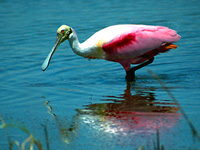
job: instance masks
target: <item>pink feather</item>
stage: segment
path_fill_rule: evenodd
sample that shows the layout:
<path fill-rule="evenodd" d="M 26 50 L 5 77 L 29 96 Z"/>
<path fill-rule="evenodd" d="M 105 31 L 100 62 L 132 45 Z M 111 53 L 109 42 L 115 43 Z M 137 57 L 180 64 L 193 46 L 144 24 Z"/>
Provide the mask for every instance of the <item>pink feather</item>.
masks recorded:
<path fill-rule="evenodd" d="M 132 25 L 129 31 L 126 31 L 126 33 L 123 33 L 119 36 L 115 38 L 115 39 L 104 44 L 102 47 L 106 55 L 106 60 L 108 60 L 118 62 L 123 66 L 126 71 L 130 68 L 130 64 L 134 64 L 141 63 L 160 53 L 161 52 L 165 52 L 169 50 L 170 49 L 165 49 L 164 45 L 173 43 L 178 41 L 181 37 L 173 30 L 166 27 L 158 26 L 148 26 Z"/>

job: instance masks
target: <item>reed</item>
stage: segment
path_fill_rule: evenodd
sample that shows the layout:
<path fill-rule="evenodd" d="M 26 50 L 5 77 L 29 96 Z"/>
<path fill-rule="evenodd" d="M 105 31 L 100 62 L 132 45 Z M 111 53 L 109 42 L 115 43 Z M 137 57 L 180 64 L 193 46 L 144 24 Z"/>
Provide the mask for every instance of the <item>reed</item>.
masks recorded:
<path fill-rule="evenodd" d="M 30 133 L 26 127 L 18 124 L 7 124 L 4 120 L 1 114 L 0 115 L 0 120 L 2 124 L 0 125 L 0 129 L 4 129 L 6 132 L 9 144 L 9 150 L 12 150 L 15 144 L 17 146 L 19 150 L 21 149 L 22 150 L 28 149 L 29 150 L 33 150 L 34 148 L 34 144 L 38 149 L 39 150 L 43 150 L 42 143 L 41 145 L 40 141 L 36 140 L 32 134 Z M 8 128 L 13 128 L 18 129 L 27 134 L 28 137 L 21 143 L 20 142 L 16 140 L 12 140 L 10 136 L 9 137 L 9 133 Z M 28 148 L 25 147 L 28 145 Z"/>
<path fill-rule="evenodd" d="M 172 100 L 176 103 L 180 111 L 180 112 L 186 121 L 190 128 L 193 136 L 195 138 L 199 141 L 197 142 L 200 142 L 200 136 L 198 132 L 193 124 L 187 115 L 184 110 L 181 106 L 177 99 L 175 97 L 170 91 L 161 79 L 152 71 L 148 69 L 147 71 L 149 72 L 154 79 L 158 81 L 158 82 L 161 86 L 167 93 Z"/>
<path fill-rule="evenodd" d="M 150 75 L 156 80 L 167 93 L 172 100 L 176 103 L 180 111 L 180 112 L 186 121 L 190 128 L 194 139 L 195 138 L 196 138 L 200 144 L 200 136 L 198 132 L 193 124 L 178 101 L 175 97 L 170 91 L 161 79 L 152 71 L 148 69 L 149 70 L 147 70 Z M 156 130 L 156 137 L 154 141 L 153 140 L 154 146 L 154 150 L 165 150 L 164 145 L 160 145 L 160 133 L 158 127 Z M 139 147 L 138 150 L 145 150 L 145 148 L 143 145 Z"/>

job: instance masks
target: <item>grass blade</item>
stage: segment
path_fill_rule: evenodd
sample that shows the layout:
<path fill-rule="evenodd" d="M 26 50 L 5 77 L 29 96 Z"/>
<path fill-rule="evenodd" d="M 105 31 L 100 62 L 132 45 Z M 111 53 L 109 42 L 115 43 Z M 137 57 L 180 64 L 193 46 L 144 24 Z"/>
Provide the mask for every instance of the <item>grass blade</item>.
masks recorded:
<path fill-rule="evenodd" d="M 192 132 L 192 135 L 197 138 L 200 143 L 200 135 L 199 135 L 197 130 L 196 129 L 187 115 L 183 109 L 180 105 L 178 101 L 173 95 L 170 91 L 165 85 L 163 81 L 152 71 L 148 69 L 147 71 L 151 74 L 153 78 L 157 80 L 162 87 L 168 94 L 171 99 L 176 103 L 179 108 L 180 112 L 188 124 Z"/>

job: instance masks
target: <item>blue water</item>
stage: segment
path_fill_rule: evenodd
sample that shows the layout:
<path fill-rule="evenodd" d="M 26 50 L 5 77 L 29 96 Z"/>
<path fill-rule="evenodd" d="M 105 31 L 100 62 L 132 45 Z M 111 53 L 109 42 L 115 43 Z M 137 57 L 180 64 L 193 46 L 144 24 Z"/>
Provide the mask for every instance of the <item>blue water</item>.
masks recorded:
<path fill-rule="evenodd" d="M 190 127 L 180 112 L 178 106 L 156 80 L 146 70 L 151 69 L 165 84 L 181 105 L 198 132 L 200 132 L 200 61 L 199 41 L 200 29 L 200 1 L 194 1 L 142 1 L 132 2 L 124 0 L 114 1 L 66 1 L 62 0 L 58 1 L 5 1 L 1 0 L 0 5 L 0 84 L 0 114 L 5 122 L 25 126 L 33 134 L 34 138 L 40 141 L 44 149 L 47 149 L 43 124 L 47 127 L 50 149 L 117 149 L 121 150 L 136 149 L 143 145 L 146 149 L 154 149 L 156 140 L 156 127 L 159 131 L 160 144 L 164 145 L 165 149 L 192 149 L 199 148 L 200 144 L 192 135 Z M 125 72 L 119 64 L 102 60 L 88 60 L 75 55 L 70 48 L 68 42 L 62 43 L 52 58 L 50 66 L 44 73 L 41 69 L 41 65 L 51 49 L 55 41 L 57 28 L 63 24 L 67 24 L 75 29 L 81 43 L 97 31 L 105 27 L 116 24 L 142 24 L 167 26 L 177 31 L 183 38 L 177 43 L 178 48 L 167 53 L 158 55 L 152 64 L 136 72 L 136 81 L 128 85 L 125 80 Z M 0 149 L 5 150 L 9 149 L 8 137 L 21 143 L 29 136 L 17 128 L 0 129 Z M 12 148 L 17 150 L 17 145 Z"/>

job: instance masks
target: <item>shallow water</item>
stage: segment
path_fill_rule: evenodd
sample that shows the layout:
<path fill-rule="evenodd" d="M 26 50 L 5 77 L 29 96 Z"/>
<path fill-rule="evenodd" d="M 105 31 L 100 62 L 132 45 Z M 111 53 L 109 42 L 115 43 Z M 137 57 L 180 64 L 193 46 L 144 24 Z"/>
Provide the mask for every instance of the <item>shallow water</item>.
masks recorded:
<path fill-rule="evenodd" d="M 0 112 L 5 122 L 25 126 L 42 145 L 46 149 L 45 133 L 42 125 L 46 125 L 48 133 L 50 149 L 136 149 L 142 145 L 149 150 L 155 148 L 156 132 L 159 131 L 160 144 L 163 144 L 166 149 L 192 149 L 200 147 L 199 143 L 193 138 L 189 125 L 181 114 L 177 105 L 155 79 L 146 70 L 151 69 L 165 84 L 181 105 L 198 132 L 200 132 L 200 110 L 200 53 L 199 49 L 200 21 L 200 1 L 175 1 L 167 2 L 141 1 L 137 2 L 123 1 L 98 1 L 94 2 L 70 1 L 43 1 L 0 1 L 0 16 L 1 22 L 0 27 L 0 62 L 0 92 L 1 96 L 0 107 Z M 51 49 L 56 39 L 56 30 L 60 25 L 65 24 L 72 26 L 76 30 L 81 43 L 95 32 L 107 26 L 124 23 L 129 24 L 143 24 L 167 26 L 177 31 L 183 37 L 178 43 L 178 48 L 167 53 L 160 54 L 151 65 L 136 72 L 136 81 L 129 84 L 124 80 L 125 72 L 119 64 L 102 60 L 88 60 L 75 55 L 71 50 L 67 42 L 63 43 L 56 52 L 49 67 L 44 73 L 41 69 L 41 65 Z M 9 149 L 8 136 L 13 140 L 24 141 L 28 136 L 17 128 L 8 128 L 8 134 L 4 129 L 0 129 L 0 149 Z"/>

